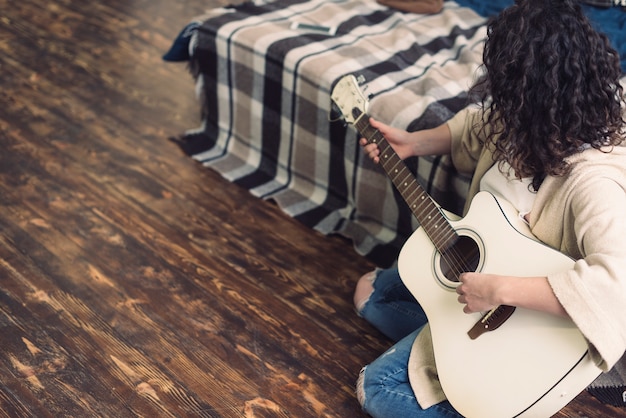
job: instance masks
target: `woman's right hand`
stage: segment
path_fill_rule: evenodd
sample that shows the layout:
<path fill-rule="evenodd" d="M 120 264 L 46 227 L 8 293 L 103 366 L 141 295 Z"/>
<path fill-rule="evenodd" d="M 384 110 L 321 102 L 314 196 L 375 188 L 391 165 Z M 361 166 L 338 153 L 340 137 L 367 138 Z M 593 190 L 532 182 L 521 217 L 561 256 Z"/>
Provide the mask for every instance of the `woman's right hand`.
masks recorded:
<path fill-rule="evenodd" d="M 404 159 L 414 155 L 413 141 L 411 141 L 411 133 L 405 130 L 395 128 L 371 118 L 370 119 L 370 125 L 379 131 L 401 159 Z M 361 138 L 359 142 L 367 156 L 375 163 L 379 163 L 380 159 L 380 150 L 377 144 L 371 143 L 370 144 L 366 138 Z"/>

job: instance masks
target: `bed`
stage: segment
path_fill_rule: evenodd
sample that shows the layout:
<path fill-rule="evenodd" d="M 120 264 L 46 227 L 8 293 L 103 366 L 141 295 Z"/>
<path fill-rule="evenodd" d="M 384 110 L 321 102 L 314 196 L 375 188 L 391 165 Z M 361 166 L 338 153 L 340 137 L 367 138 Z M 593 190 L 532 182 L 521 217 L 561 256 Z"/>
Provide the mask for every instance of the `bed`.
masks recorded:
<path fill-rule="evenodd" d="M 436 126 L 444 122 L 468 104 L 468 88 L 479 75 L 486 18 L 511 2 L 445 1 L 443 12 L 431 15 L 410 14 L 390 9 L 371 0 L 276 0 L 249 2 L 234 6 L 215 9 L 195 18 L 183 30 L 166 56 L 166 61 L 188 61 L 202 109 L 202 124 L 176 140 L 185 153 L 260 198 L 272 200 L 289 215 L 324 234 L 338 234 L 351 239 L 357 252 L 383 268 L 393 264 L 403 243 L 418 225 L 384 173 L 360 153 L 355 130 L 343 122 L 333 111 L 330 96 L 333 84 L 345 74 L 353 74 L 363 81 L 362 89 L 369 98 L 371 115 L 392 125 L 412 130 Z M 407 162 L 421 184 L 440 205 L 454 213 L 460 213 L 470 179 L 456 173 L 447 156 L 412 159 Z M 618 10 L 594 10 L 596 14 L 611 13 L 610 24 L 602 23 L 604 30 L 615 33 L 613 42 L 624 51 L 624 14 Z"/>

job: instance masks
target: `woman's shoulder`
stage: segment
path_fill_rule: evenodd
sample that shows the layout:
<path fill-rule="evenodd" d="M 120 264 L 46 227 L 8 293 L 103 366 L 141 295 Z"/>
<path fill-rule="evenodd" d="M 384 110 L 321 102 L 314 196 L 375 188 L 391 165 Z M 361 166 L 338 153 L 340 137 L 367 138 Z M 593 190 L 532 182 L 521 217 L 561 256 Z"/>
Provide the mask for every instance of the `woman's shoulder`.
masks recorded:
<path fill-rule="evenodd" d="M 616 184 L 626 191 L 626 147 L 620 146 L 610 148 L 604 149 L 597 149 L 589 148 L 568 158 L 568 162 L 570 165 L 570 171 L 560 182 L 565 188 L 582 196 L 588 195 L 607 198 L 606 193 L 608 190 L 615 191 Z"/>
<path fill-rule="evenodd" d="M 608 149 L 601 149 L 588 148 L 567 158 L 569 166 L 569 172 L 563 176 L 548 176 L 540 188 L 540 194 L 549 196 L 549 200 L 557 196 L 562 200 L 570 196 L 576 196 L 580 199 L 590 196 L 594 197 L 603 196 L 607 189 L 612 190 L 616 184 L 626 191 L 626 147 L 619 146 Z"/>
<path fill-rule="evenodd" d="M 573 170 L 588 170 L 592 168 L 596 170 L 601 170 L 605 169 L 610 170 L 615 169 L 626 172 L 626 142 L 618 146 L 605 147 L 598 149 L 589 147 L 567 158 L 567 162 Z"/>

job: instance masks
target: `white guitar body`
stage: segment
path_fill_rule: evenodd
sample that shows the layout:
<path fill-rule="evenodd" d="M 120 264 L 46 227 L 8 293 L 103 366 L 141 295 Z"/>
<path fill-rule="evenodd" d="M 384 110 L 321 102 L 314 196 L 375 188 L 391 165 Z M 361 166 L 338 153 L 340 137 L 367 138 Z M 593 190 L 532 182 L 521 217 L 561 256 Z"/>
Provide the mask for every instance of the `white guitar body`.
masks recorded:
<path fill-rule="evenodd" d="M 562 408 L 599 375 L 600 371 L 590 359 L 586 340 L 570 320 L 534 311 L 517 308 L 510 318 L 496 330 L 472 339 L 466 334 L 481 318 L 482 314 L 465 314 L 455 292 L 457 282 L 450 281 L 443 276 L 439 268 L 440 255 L 421 228 L 413 233 L 401 250 L 398 266 L 402 280 L 422 306 L 429 320 L 438 374 L 444 392 L 457 411 L 467 417 L 484 418 L 529 417 L 548 418 Z M 481 259 L 477 271 L 526 277 L 541 276 L 571 268 L 574 262 L 570 258 L 519 232 L 526 225 L 516 217 L 509 217 L 516 225 L 514 229 L 506 215 L 508 202 L 498 202 L 493 195 L 483 192 L 474 197 L 468 215 L 459 221 L 449 214 L 450 222 L 458 234 L 472 237 L 479 244 Z"/>

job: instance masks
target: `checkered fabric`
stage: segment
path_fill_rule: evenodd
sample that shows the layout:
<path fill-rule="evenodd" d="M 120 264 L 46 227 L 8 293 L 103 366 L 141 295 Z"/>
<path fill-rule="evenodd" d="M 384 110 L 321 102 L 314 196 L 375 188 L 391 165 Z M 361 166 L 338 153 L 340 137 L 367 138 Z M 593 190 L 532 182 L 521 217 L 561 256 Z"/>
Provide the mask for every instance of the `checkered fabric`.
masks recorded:
<path fill-rule="evenodd" d="M 407 14 L 389 9 L 371 0 L 280 0 L 269 2 L 257 2 L 213 10 L 196 20 L 201 22 L 190 42 L 190 65 L 204 109 L 202 127 L 185 134 L 181 147 L 194 158 L 260 198 L 273 199 L 285 212 L 324 234 L 340 234 L 353 240 L 356 250 L 383 267 L 393 263 L 401 246 L 418 224 L 381 169 L 362 155 L 354 128 L 332 118 L 330 94 L 334 83 L 345 74 L 355 74 L 365 80 L 364 91 L 370 98 L 370 115 L 395 126 L 412 130 L 435 126 L 444 122 L 467 104 L 467 91 L 476 76 L 481 61 L 485 18 L 453 2 L 446 2 L 444 12 L 434 15 Z M 409 163 L 421 183 L 441 205 L 454 212 L 461 212 L 469 180 L 455 173 L 447 157 L 415 159 Z M 294 22 L 332 27 L 337 33 L 331 35 L 315 29 L 292 29 Z"/>

